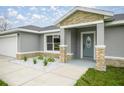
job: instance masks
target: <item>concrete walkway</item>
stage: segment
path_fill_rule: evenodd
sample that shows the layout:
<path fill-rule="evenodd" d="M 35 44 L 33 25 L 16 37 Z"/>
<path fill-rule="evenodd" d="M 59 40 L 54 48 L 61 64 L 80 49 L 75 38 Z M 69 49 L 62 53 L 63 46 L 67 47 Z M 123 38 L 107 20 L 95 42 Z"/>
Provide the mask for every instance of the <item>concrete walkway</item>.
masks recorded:
<path fill-rule="evenodd" d="M 25 66 L 9 62 L 10 60 L 14 60 L 13 59 L 8 57 L 4 57 L 0 56 L 0 79 L 4 80 L 6 82 L 10 85 L 15 86 L 19 85 L 20 86 L 52 86 L 71 86 L 75 84 L 77 79 L 79 79 L 81 75 L 85 73 L 89 67 L 94 67 L 95 65 L 95 63 L 93 62 L 87 61 L 75 60 L 71 62 L 67 63 L 59 63 L 55 64 L 56 66 L 57 67 L 50 70 L 51 71 L 40 70 Z"/>

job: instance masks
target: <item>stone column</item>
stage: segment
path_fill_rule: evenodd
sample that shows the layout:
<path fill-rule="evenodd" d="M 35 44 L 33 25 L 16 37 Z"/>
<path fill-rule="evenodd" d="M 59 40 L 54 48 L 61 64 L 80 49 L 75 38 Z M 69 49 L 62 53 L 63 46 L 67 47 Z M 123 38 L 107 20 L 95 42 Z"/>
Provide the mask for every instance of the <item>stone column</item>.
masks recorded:
<path fill-rule="evenodd" d="M 66 63 L 67 61 L 67 48 L 66 50 L 67 46 L 65 45 L 60 45 L 60 62 Z"/>
<path fill-rule="evenodd" d="M 97 26 L 97 45 L 95 46 L 96 50 L 96 69 L 102 71 L 106 71 L 105 58 L 105 51 L 104 38 L 104 20 L 102 23 L 98 23 Z"/>
<path fill-rule="evenodd" d="M 63 63 L 67 62 L 67 45 L 65 45 L 65 32 L 64 28 L 60 28 L 60 42 L 61 40 L 60 47 L 60 57 L 59 55 L 60 62 L 65 62 Z"/>
<path fill-rule="evenodd" d="M 96 69 L 102 71 L 106 71 L 105 57 L 105 46 L 96 46 Z"/>

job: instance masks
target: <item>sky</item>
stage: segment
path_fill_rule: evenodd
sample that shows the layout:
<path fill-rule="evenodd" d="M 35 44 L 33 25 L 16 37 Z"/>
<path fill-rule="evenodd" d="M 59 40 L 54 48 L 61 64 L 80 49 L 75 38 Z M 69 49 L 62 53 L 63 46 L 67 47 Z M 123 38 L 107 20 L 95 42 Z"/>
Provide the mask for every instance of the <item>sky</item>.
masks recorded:
<path fill-rule="evenodd" d="M 4 16 L 7 20 L 7 21 L 11 27 L 12 28 L 18 27 L 21 26 L 30 25 L 34 25 L 42 27 L 46 26 L 53 25 L 56 21 L 57 20 L 73 8 L 75 6 L 0 6 L 0 18 L 4 18 Z M 120 6 L 115 6 L 117 7 L 111 6 L 112 7 L 106 6 L 91 6 L 94 8 L 110 11 L 114 12 L 115 14 L 124 13 L 124 7 Z"/>

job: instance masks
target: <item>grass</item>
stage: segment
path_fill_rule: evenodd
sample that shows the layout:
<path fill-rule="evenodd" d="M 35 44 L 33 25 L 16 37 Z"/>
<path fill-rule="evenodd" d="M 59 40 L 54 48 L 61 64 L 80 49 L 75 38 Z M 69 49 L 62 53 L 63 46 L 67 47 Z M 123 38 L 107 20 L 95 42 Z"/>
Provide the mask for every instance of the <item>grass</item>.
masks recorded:
<path fill-rule="evenodd" d="M 1 80 L 0 81 L 0 86 L 8 86 L 8 84 Z"/>
<path fill-rule="evenodd" d="M 82 76 L 81 77 L 79 80 L 78 79 L 75 85 L 76 86 L 123 86 L 124 84 L 124 68 L 120 67 L 113 67 L 109 66 L 108 65 L 107 70 L 106 72 L 98 71 L 92 68 L 88 69 L 88 71 Z"/>

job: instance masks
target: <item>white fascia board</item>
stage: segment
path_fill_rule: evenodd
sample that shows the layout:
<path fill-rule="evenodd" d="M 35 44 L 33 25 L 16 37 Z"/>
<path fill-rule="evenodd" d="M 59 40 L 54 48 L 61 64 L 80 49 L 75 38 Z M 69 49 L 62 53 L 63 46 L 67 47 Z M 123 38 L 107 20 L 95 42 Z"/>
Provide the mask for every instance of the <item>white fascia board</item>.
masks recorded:
<path fill-rule="evenodd" d="M 56 25 L 66 18 L 72 14 L 76 11 L 78 10 L 88 12 L 99 14 L 107 16 L 113 16 L 114 14 L 112 12 L 108 11 L 101 10 L 92 8 L 82 7 L 76 7 L 74 8 L 67 13 L 65 15 L 55 22 L 55 26 Z"/>
<path fill-rule="evenodd" d="M 40 31 L 40 34 L 45 33 L 57 32 L 61 31 L 59 30 L 61 29 L 53 29 L 55 30 L 50 30 L 44 31 Z"/>
<path fill-rule="evenodd" d="M 70 28 L 83 26 L 94 25 L 99 23 L 103 23 L 104 21 L 103 20 L 99 20 L 99 21 L 90 22 L 84 23 L 75 24 L 64 26 L 59 27 L 61 28 Z"/>
<path fill-rule="evenodd" d="M 3 32 L 0 32 L 0 35 L 4 34 L 8 34 L 21 31 L 24 32 L 33 33 L 40 34 L 53 32 L 59 32 L 61 30 L 59 29 L 50 30 L 44 31 L 36 31 L 32 30 L 24 29 L 17 28 L 17 29 L 8 30 Z"/>
<path fill-rule="evenodd" d="M 9 30 L 1 32 L 0 33 L 1 34 L 7 34 L 16 32 L 20 31 L 33 33 L 40 33 L 38 32 L 33 30 L 23 29 L 18 28 L 16 29 Z"/>
<path fill-rule="evenodd" d="M 15 34 L 8 35 L 4 35 L 0 36 L 0 38 L 9 37 L 14 37 L 18 35 L 14 33 Z"/>
<path fill-rule="evenodd" d="M 14 33 L 12 32 L 17 32 L 14 28 L 13 30 L 9 30 L 0 32 L 0 35 L 5 34 Z"/>
<path fill-rule="evenodd" d="M 124 20 L 118 20 L 120 21 L 115 21 L 107 23 L 105 23 L 105 26 L 109 26 L 118 25 L 124 24 Z"/>
<path fill-rule="evenodd" d="M 55 26 L 56 25 L 66 18 L 67 17 L 74 13 L 76 10 L 76 8 L 74 8 L 68 12 L 63 16 L 55 22 Z"/>
<path fill-rule="evenodd" d="M 99 14 L 105 15 L 108 16 L 113 16 L 114 15 L 113 12 L 107 11 L 102 10 L 93 8 L 83 7 L 79 7 L 78 10 L 88 12 Z"/>

